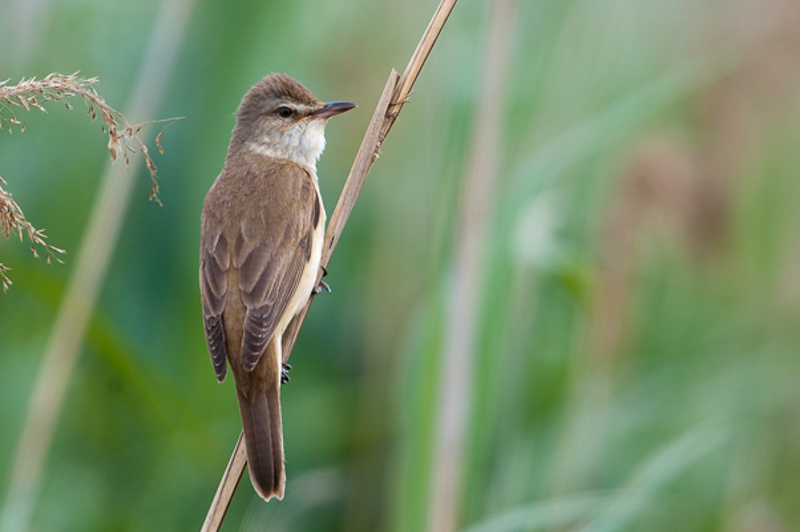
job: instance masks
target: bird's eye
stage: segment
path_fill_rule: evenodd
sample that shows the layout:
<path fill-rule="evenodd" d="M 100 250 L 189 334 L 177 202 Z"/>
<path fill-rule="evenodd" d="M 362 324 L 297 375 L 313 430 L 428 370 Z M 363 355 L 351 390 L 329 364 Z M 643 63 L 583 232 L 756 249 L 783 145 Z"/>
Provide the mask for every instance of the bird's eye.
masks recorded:
<path fill-rule="evenodd" d="M 278 114 L 282 117 L 287 118 L 293 115 L 293 111 L 291 108 L 284 106 L 278 108 Z"/>

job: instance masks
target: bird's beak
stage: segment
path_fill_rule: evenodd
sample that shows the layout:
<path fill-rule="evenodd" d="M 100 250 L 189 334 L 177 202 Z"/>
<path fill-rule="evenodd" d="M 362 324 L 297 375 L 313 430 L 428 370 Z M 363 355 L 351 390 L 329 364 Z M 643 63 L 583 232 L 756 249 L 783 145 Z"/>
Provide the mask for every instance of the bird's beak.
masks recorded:
<path fill-rule="evenodd" d="M 311 113 L 308 117 L 311 118 L 329 118 L 357 107 L 355 103 L 344 101 L 338 101 L 336 102 L 330 102 L 325 104 L 322 108 Z"/>

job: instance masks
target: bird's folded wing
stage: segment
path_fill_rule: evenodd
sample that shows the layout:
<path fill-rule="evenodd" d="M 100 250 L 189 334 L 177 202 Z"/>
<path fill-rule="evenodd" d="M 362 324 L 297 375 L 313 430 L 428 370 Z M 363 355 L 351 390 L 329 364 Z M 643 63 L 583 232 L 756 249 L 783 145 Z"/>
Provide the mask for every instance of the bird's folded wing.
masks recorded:
<path fill-rule="evenodd" d="M 313 234 L 318 218 L 319 203 L 312 176 L 302 167 L 292 164 L 281 168 L 280 190 L 271 198 L 265 198 L 259 211 L 241 222 L 232 250 L 233 264 L 239 271 L 239 286 L 247 311 L 245 318 L 241 357 L 244 367 L 249 370 L 255 367 L 267 344 L 275 333 L 277 326 L 295 295 L 310 258 Z"/>
<path fill-rule="evenodd" d="M 205 332 L 208 348 L 218 381 L 222 382 L 225 378 L 227 370 L 225 334 L 221 315 L 225 308 L 227 289 L 227 272 L 230 266 L 230 257 L 226 238 L 221 231 L 215 234 L 207 247 L 201 249 L 200 282 Z"/>

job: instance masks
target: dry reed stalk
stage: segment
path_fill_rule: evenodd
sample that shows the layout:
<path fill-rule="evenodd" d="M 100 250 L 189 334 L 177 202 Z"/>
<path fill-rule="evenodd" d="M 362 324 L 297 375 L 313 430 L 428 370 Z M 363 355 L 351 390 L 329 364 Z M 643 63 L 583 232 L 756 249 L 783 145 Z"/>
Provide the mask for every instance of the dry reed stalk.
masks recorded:
<path fill-rule="evenodd" d="M 458 527 L 465 441 L 472 397 L 473 369 L 475 360 L 479 311 L 483 290 L 484 260 L 487 228 L 495 196 L 495 184 L 499 176 L 502 147 L 502 120 L 505 103 L 504 96 L 508 71 L 517 0 L 494 0 L 492 7 L 486 51 L 482 67 L 482 79 L 479 91 L 477 116 L 474 126 L 454 249 L 453 280 L 448 296 L 442 367 L 440 371 L 439 397 L 430 483 L 431 495 L 427 529 L 433 532 L 454 532 Z"/>
<path fill-rule="evenodd" d="M 441 0 L 402 76 L 392 70 L 377 105 L 336 206 L 327 226 L 320 270 L 317 281 L 321 280 L 370 169 L 379 155 L 381 147 L 404 105 L 408 100 L 412 87 L 455 5 L 457 0 Z M 245 447 L 241 433 L 231 458 L 221 480 L 200 532 L 217 532 L 221 526 L 246 465 Z M 284 361 L 288 359 L 311 304 L 313 297 L 285 334 L 283 347 Z"/>
<path fill-rule="evenodd" d="M 29 529 L 36 496 L 57 420 L 91 314 L 106 275 L 111 256 L 117 242 L 129 201 L 135 174 L 122 166 L 109 164 L 103 176 L 98 198 L 95 202 L 76 262 L 47 345 L 42 365 L 37 375 L 10 476 L 10 481 L 0 519 L 0 530 L 7 532 L 25 531 Z M 126 116 L 152 116 L 158 106 L 181 43 L 189 16 L 194 6 L 194 0 L 166 0 L 161 6 L 152 31 Z M 124 147 L 124 130 L 117 129 L 110 137 L 111 149 Z M 139 143 L 138 130 L 134 126 L 130 137 Z M 148 171 L 154 172 L 156 166 L 148 164 Z"/>

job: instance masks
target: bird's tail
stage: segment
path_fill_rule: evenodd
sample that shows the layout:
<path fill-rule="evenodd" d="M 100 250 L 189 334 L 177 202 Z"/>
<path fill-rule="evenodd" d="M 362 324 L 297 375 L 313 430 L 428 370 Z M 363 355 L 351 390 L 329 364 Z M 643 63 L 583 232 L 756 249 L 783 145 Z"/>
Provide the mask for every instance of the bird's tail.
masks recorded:
<path fill-rule="evenodd" d="M 247 397 L 237 389 L 237 393 L 243 425 L 250 478 L 254 487 L 260 496 L 267 500 L 273 497 L 283 499 L 286 479 L 285 475 L 279 385 L 276 383 L 267 387 L 266 393 Z"/>

